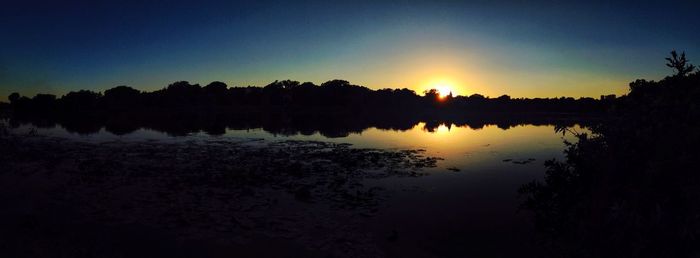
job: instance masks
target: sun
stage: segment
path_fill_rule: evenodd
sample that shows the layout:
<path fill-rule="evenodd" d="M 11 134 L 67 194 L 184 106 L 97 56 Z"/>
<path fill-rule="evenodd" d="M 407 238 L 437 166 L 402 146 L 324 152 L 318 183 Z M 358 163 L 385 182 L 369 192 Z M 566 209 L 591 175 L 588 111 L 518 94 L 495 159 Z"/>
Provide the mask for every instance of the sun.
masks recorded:
<path fill-rule="evenodd" d="M 444 98 L 452 94 L 452 89 L 449 85 L 445 84 L 439 84 L 435 85 L 435 88 L 438 92 L 440 98 Z"/>
<path fill-rule="evenodd" d="M 449 79 L 443 78 L 435 79 L 428 80 L 423 83 L 421 88 L 424 89 L 424 92 L 434 91 L 436 93 L 439 100 L 447 100 L 449 96 L 458 96 L 460 89 L 461 91 L 460 87 L 457 87 L 455 81 Z"/>

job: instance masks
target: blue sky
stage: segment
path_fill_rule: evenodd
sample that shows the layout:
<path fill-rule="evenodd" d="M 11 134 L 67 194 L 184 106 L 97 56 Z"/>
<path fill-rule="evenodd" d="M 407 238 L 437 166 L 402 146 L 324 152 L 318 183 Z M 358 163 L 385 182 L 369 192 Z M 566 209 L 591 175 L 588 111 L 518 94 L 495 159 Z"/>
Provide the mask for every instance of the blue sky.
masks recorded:
<path fill-rule="evenodd" d="M 439 84 L 448 86 L 461 95 L 477 93 L 493 96 L 507 94 L 516 97 L 597 96 L 602 94 L 626 92 L 628 82 L 637 78 L 658 79 L 672 72 L 664 66 L 664 58 L 671 49 L 685 50 L 692 61 L 700 59 L 700 20 L 697 15 L 700 5 L 697 1 L 619 2 L 509 1 L 383 1 L 213 2 L 202 1 L 194 2 L 159 1 L 98 3 L 17 1 L 3 6 L 0 12 L 0 98 L 16 91 L 24 95 L 46 92 L 60 95 L 72 90 L 85 89 L 100 91 L 119 85 L 127 85 L 144 90 L 159 89 L 174 81 L 183 80 L 203 84 L 218 80 L 233 86 L 264 85 L 274 80 L 287 79 L 320 83 L 332 79 L 343 79 L 372 88 L 407 87 L 419 92 Z"/>

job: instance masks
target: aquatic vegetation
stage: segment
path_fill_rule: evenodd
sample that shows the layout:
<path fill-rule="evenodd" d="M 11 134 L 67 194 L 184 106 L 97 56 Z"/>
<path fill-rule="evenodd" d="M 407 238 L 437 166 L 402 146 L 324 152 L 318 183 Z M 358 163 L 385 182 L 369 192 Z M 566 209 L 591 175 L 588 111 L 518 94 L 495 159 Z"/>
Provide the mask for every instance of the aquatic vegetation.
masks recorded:
<path fill-rule="evenodd" d="M 387 194 L 381 187 L 366 186 L 366 180 L 390 177 L 417 176 L 423 175 L 422 169 L 436 166 L 437 158 L 423 156 L 424 150 L 387 150 L 354 148 L 348 144 L 308 141 L 216 141 L 167 143 L 163 142 L 111 142 L 96 144 L 42 136 L 15 135 L 5 140 L 12 143 L 3 145 L 0 161 L 4 167 L 0 174 L 8 178 L 29 177 L 50 178 L 51 201 L 61 206 L 69 207 L 90 218 L 114 225 L 141 224 L 164 229 L 177 229 L 182 238 L 196 238 L 235 233 L 234 242 L 261 235 L 296 239 L 311 246 L 321 244 L 334 252 L 348 252 L 337 256 L 352 256 L 363 249 L 356 246 L 351 252 L 338 246 L 337 238 L 350 239 L 360 245 L 362 241 L 371 242 L 350 231 L 344 232 L 337 227 L 352 225 L 353 220 L 372 215 L 378 211 L 378 204 Z M 15 232 L 15 241 L 34 241 L 30 239 L 42 237 Z M 307 233 L 320 228 L 332 232 L 322 238 Z"/>
<path fill-rule="evenodd" d="M 509 162 L 515 164 L 523 165 L 525 164 L 529 164 L 537 160 L 533 158 L 531 158 L 518 160 L 509 158 L 507 159 L 503 159 L 502 162 Z"/>

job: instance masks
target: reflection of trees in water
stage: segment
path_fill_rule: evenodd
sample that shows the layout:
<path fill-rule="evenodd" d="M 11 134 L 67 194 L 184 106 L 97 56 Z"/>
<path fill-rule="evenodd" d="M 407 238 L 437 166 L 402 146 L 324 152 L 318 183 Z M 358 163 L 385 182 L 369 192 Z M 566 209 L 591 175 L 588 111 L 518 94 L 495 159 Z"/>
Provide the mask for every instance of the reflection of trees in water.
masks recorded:
<path fill-rule="evenodd" d="M 700 104 L 700 72 L 687 74 L 681 73 L 658 82 L 638 80 L 630 84 L 630 93 L 616 105 L 613 117 L 600 125 L 591 127 L 592 135 L 577 134 L 577 142 L 569 143 L 565 151 L 566 159 L 562 161 L 551 160 L 546 163 L 547 170 L 544 182 L 536 181 L 523 186 L 519 191 L 526 196 L 522 206 L 535 212 L 537 228 L 553 255 L 563 257 L 687 257 L 700 255 L 700 178 L 697 161 L 700 156 Z M 562 127 L 558 127 L 559 132 L 567 131 Z"/>
<path fill-rule="evenodd" d="M 226 128 L 238 129 L 261 128 L 272 133 L 284 135 L 320 133 L 329 137 L 341 137 L 372 127 L 391 130 L 408 130 L 421 121 L 431 124 L 442 123 L 467 125 L 473 128 L 480 128 L 488 124 L 495 124 L 504 129 L 522 123 L 550 124 L 560 119 L 550 114 L 597 114 L 616 99 L 613 95 L 601 99 L 585 98 L 537 98 L 533 99 L 511 98 L 507 94 L 494 99 L 477 94 L 469 96 L 439 96 L 434 92 L 421 96 L 408 89 L 388 89 L 374 90 L 342 80 L 332 80 L 318 85 L 287 80 L 273 82 L 263 87 L 229 87 L 221 82 L 212 82 L 204 87 L 184 81 L 172 83 L 163 89 L 150 92 L 143 92 L 127 86 L 118 86 L 101 93 L 83 90 L 69 93 L 59 98 L 49 94 L 38 94 L 31 98 L 14 93 L 7 98 L 12 102 L 0 111 L 11 109 L 15 117 L 15 123 L 30 122 L 39 127 L 47 127 L 58 123 L 70 131 L 85 134 L 97 132 L 102 127 L 116 134 L 125 134 L 143 127 L 178 135 L 202 131 L 215 135 L 223 134 Z M 435 128 L 428 125 L 427 130 Z"/>
<path fill-rule="evenodd" d="M 81 134 L 91 134 L 99 132 L 102 128 L 111 133 L 118 135 L 128 134 L 141 128 L 145 128 L 163 132 L 177 137 L 191 133 L 204 132 L 210 135 L 223 135 L 227 129 L 243 130 L 260 128 L 272 134 L 288 136 L 297 135 L 311 135 L 317 132 L 326 137 L 344 137 L 354 133 L 360 133 L 369 128 L 403 131 L 410 130 L 421 122 L 425 122 L 424 131 L 435 132 L 440 125 L 464 127 L 479 129 L 487 125 L 495 125 L 503 129 L 525 124 L 542 125 L 571 125 L 585 123 L 591 118 L 579 116 L 574 118 L 561 114 L 509 114 L 505 113 L 471 114 L 458 116 L 412 115 L 389 113 L 360 114 L 348 115 L 303 113 L 299 114 L 281 113 L 230 113 L 220 112 L 216 113 L 174 112 L 144 112 L 137 114 L 115 114 L 108 116 L 88 115 L 78 116 L 54 116 L 50 117 L 34 116 L 15 116 L 10 121 L 11 126 L 29 123 L 41 128 L 49 128 L 60 125 L 70 132 Z"/>

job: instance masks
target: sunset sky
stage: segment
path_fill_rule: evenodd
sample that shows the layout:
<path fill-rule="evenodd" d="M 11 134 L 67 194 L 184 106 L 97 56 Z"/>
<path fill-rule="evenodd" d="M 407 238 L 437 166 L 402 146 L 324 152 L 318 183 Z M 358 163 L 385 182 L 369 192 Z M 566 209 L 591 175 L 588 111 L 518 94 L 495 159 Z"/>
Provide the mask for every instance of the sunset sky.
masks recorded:
<path fill-rule="evenodd" d="M 629 1 L 569 4 L 559 1 L 437 1 L 300 1 L 296 3 L 255 1 L 222 3 L 145 1 L 146 3 L 113 1 L 103 4 L 54 1 L 47 3 L 13 1 L 2 5 L 0 12 L 0 101 L 14 91 L 27 95 L 44 92 L 60 95 L 72 90 L 85 89 L 100 91 L 119 85 L 128 85 L 141 90 L 159 89 L 174 81 L 184 80 L 205 85 L 212 81 L 224 81 L 230 86 L 264 85 L 272 81 L 287 79 L 319 83 L 332 79 L 342 79 L 372 88 L 409 88 L 419 92 L 437 85 L 447 85 L 458 95 L 478 93 L 494 97 L 505 94 L 517 97 L 599 96 L 603 94 L 626 94 L 628 82 L 638 78 L 659 79 L 672 72 L 664 64 L 664 58 L 671 49 L 685 50 L 691 60 L 700 65 L 700 1 L 660 1 L 652 4 Z"/>

